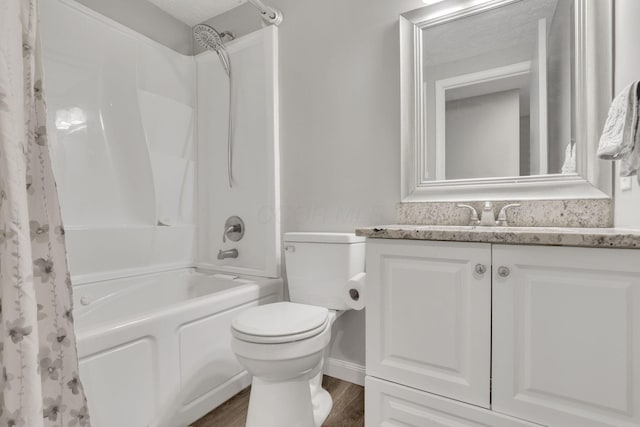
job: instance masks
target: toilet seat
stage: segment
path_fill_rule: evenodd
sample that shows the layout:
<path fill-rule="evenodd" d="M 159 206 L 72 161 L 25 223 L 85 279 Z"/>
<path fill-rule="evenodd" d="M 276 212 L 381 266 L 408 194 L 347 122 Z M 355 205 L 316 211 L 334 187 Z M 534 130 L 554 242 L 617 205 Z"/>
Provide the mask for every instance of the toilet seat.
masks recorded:
<path fill-rule="evenodd" d="M 329 310 L 323 307 L 287 302 L 278 302 L 254 307 L 244 311 L 232 320 L 231 331 L 234 337 L 240 340 L 252 343 L 265 344 L 280 344 L 298 341 L 313 337 L 323 332 L 330 321 Z"/>

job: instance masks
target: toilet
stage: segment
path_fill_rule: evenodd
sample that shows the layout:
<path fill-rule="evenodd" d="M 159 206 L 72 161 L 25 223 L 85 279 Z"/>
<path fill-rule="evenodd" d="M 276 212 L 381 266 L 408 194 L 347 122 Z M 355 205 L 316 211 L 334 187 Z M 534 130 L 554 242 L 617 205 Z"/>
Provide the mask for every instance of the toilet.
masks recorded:
<path fill-rule="evenodd" d="M 349 308 L 345 301 L 344 287 L 350 278 L 364 271 L 365 255 L 365 239 L 350 233 L 285 233 L 284 244 L 288 286 L 291 302 L 280 302 L 253 307 L 242 312 L 232 320 L 231 333 L 231 346 L 240 363 L 253 377 L 246 426 L 251 427 L 319 427 L 327 417 L 332 407 L 332 400 L 328 392 L 321 387 L 322 375 L 325 353 L 331 338 L 331 329 L 336 318 Z"/>

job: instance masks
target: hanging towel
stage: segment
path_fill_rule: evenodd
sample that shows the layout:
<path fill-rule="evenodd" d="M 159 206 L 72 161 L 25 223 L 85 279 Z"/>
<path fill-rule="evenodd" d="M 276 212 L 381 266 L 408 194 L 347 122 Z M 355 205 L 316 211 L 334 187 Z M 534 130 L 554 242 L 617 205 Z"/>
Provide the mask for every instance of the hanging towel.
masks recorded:
<path fill-rule="evenodd" d="M 567 146 L 565 150 L 565 159 L 563 164 L 561 174 L 569 174 L 576 173 L 576 153 L 575 142 L 571 141 Z"/>
<path fill-rule="evenodd" d="M 640 82 L 636 82 L 635 89 L 632 93 L 633 99 L 632 103 L 633 105 L 634 118 L 632 128 L 632 132 L 630 138 L 633 142 L 633 147 L 629 155 L 621 160 L 620 175 L 624 177 L 638 175 L 638 171 L 640 170 Z"/>
<path fill-rule="evenodd" d="M 597 156 L 602 159 L 611 160 L 622 160 L 620 171 L 620 176 L 628 176 L 635 175 L 640 167 L 640 133 L 639 129 L 640 115 L 640 87 L 639 82 L 634 82 L 621 91 L 612 102 L 600 141 Z"/>

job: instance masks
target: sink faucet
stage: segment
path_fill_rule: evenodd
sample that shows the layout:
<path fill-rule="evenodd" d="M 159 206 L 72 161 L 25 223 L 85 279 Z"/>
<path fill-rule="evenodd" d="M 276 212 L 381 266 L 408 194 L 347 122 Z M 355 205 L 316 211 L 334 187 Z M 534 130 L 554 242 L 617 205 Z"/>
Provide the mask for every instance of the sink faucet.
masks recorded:
<path fill-rule="evenodd" d="M 217 257 L 218 260 L 223 260 L 229 258 L 238 258 L 239 254 L 238 250 L 236 249 L 232 249 L 228 250 L 219 250 Z"/>
<path fill-rule="evenodd" d="M 474 226 L 479 225 L 480 221 L 478 214 L 476 210 L 473 206 L 465 204 L 458 204 L 457 207 L 460 208 L 464 208 L 469 210 L 471 215 L 470 216 L 470 221 L 469 225 L 473 225 Z"/>
<path fill-rule="evenodd" d="M 506 214 L 508 209 L 514 207 L 520 207 L 519 203 L 509 204 L 505 205 L 499 212 L 497 220 L 496 219 L 494 211 L 493 203 L 489 201 L 484 203 L 480 216 L 473 206 L 465 204 L 458 204 L 457 207 L 467 209 L 471 211 L 470 221 L 470 225 L 475 226 L 479 225 L 484 226 L 508 226 L 507 218 Z"/>
<path fill-rule="evenodd" d="M 497 226 L 493 207 L 493 203 L 489 201 L 485 202 L 481 213 L 479 225 L 484 226 Z"/>
<path fill-rule="evenodd" d="M 518 207 L 522 206 L 518 203 L 513 203 L 515 204 L 508 204 L 502 207 L 502 208 L 499 213 L 496 223 L 497 226 L 508 226 L 508 224 L 506 214 L 507 210 L 514 207 Z"/>

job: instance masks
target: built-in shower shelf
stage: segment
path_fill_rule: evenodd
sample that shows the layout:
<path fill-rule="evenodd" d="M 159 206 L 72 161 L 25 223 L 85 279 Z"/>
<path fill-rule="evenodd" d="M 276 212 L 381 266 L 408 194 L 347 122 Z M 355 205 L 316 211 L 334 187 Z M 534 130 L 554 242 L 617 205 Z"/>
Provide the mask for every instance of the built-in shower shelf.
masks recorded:
<path fill-rule="evenodd" d="M 138 90 L 138 98 L 148 153 L 150 160 L 154 186 L 157 221 L 168 224 L 182 223 L 192 221 L 194 200 L 195 181 L 194 140 L 193 136 L 194 120 L 194 108 L 172 98 L 143 90 Z"/>

